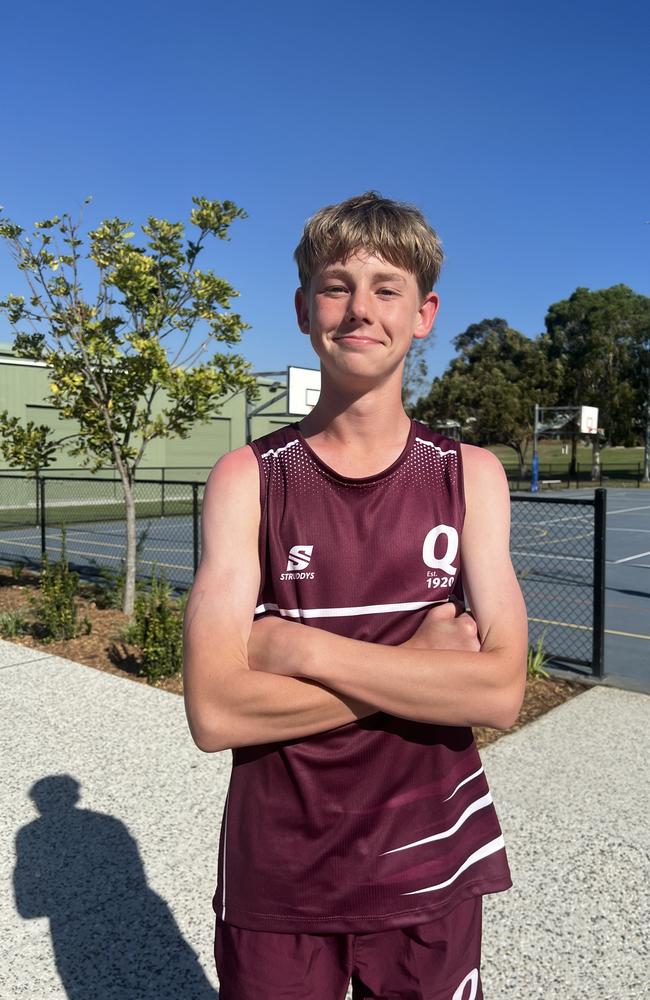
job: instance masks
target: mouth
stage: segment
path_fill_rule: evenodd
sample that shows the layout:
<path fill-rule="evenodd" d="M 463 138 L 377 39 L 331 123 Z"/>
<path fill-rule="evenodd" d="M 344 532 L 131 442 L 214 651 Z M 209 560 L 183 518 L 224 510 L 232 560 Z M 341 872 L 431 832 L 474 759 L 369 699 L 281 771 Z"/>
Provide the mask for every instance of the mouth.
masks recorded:
<path fill-rule="evenodd" d="M 370 345 L 379 343 L 379 341 L 373 338 L 360 335 L 348 334 L 350 335 L 345 335 L 334 338 L 335 341 L 340 343 L 361 344 L 368 344 Z"/>

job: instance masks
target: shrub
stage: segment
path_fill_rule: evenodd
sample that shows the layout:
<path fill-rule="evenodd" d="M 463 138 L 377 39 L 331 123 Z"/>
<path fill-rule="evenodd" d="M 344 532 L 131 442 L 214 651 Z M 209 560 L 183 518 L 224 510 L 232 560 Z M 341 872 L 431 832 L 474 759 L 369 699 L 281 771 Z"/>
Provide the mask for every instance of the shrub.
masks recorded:
<path fill-rule="evenodd" d="M 182 668 L 182 616 L 185 600 L 174 600 L 171 595 L 171 587 L 162 574 L 157 575 L 155 567 L 152 576 L 150 590 L 137 595 L 133 620 L 121 635 L 126 641 L 139 646 L 142 655 L 140 673 L 151 682 L 161 677 L 173 675 Z"/>
<path fill-rule="evenodd" d="M 543 668 L 546 662 L 547 658 L 544 651 L 543 644 L 545 632 L 539 639 L 535 647 L 529 647 L 527 659 L 527 676 L 531 678 L 535 678 L 539 677 L 548 678 L 548 674 Z"/>
<path fill-rule="evenodd" d="M 13 580 L 17 581 L 21 578 L 24 568 L 24 563 L 19 561 L 18 561 L 11 565 L 11 573 Z"/>
<path fill-rule="evenodd" d="M 61 559 L 52 565 L 46 553 L 43 559 L 43 567 L 40 579 L 40 602 L 36 605 L 39 618 L 46 627 L 49 638 L 58 640 L 75 638 L 79 632 L 77 624 L 77 605 L 75 600 L 78 589 L 78 574 L 71 571 L 66 556 L 66 536 L 65 529 L 61 528 Z M 91 629 L 91 623 L 85 617 L 82 624 L 87 634 Z"/>
<path fill-rule="evenodd" d="M 30 629 L 30 625 L 20 610 L 0 613 L 0 636 L 6 639 L 10 639 L 20 635 L 26 634 Z"/>

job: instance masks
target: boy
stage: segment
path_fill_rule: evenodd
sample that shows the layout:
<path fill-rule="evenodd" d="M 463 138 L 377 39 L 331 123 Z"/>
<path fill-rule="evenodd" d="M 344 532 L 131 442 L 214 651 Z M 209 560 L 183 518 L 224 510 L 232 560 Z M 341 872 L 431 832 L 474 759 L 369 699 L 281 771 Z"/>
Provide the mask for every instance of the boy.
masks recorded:
<path fill-rule="evenodd" d="M 438 238 L 416 209 L 369 193 L 322 210 L 309 220 L 296 253 L 301 285 L 296 294 L 297 322 L 321 361 L 322 386 L 319 401 L 308 416 L 220 459 L 210 477 L 204 497 L 202 558 L 186 612 L 185 698 L 189 723 L 196 744 L 206 752 L 234 748 L 233 772 L 223 820 L 215 910 L 218 918 L 215 948 L 222 1000 L 342 1000 L 351 978 L 355 998 L 480 999 L 481 896 L 511 885 L 502 837 L 470 726 L 511 727 L 523 698 L 527 641 L 525 608 L 508 555 L 509 495 L 501 465 L 490 452 L 452 442 L 407 417 L 401 402 L 403 360 L 413 339 L 430 333 L 439 302 L 433 289 L 443 256 Z M 473 614 L 460 613 L 466 595 Z"/>

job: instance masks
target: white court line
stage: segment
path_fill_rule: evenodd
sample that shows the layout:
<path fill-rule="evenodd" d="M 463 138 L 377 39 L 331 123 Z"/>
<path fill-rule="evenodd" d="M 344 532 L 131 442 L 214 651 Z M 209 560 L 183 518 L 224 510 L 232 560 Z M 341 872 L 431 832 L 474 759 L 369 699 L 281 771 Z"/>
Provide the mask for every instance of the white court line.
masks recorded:
<path fill-rule="evenodd" d="M 100 547 L 112 549 L 116 548 L 121 552 L 125 551 L 125 540 L 113 542 L 104 542 L 91 539 L 91 546 L 93 550 Z M 21 539 L 13 539 L 0 536 L 0 542 L 23 546 L 27 548 L 40 549 L 40 544 L 35 544 L 26 542 Z M 46 540 L 50 545 L 54 549 L 58 543 L 60 547 L 60 536 L 53 534 L 47 534 Z M 89 559 L 93 557 L 93 551 L 82 551 L 70 549 L 66 546 L 66 551 L 72 554 L 79 555 L 86 555 Z M 156 546 L 157 551 L 163 552 L 166 551 L 175 552 L 176 548 L 167 546 Z M 83 544 L 83 540 L 77 538 L 77 542 Z M 180 547 L 185 549 L 189 547 L 185 545 Z M 107 552 L 106 557 L 111 555 Z"/>
<path fill-rule="evenodd" d="M 147 560 L 142 559 L 138 561 L 140 566 L 157 566 L 165 568 L 184 570 L 190 569 L 190 564 L 183 565 L 163 563 L 151 559 Z M 94 558 L 90 552 L 66 549 L 67 555 L 78 555 L 90 560 Z M 40 544 L 27 543 L 22 541 L 13 543 L 19 545 L 24 549 L 33 549 L 40 552 L 41 548 Z M 107 553 L 103 555 L 103 559 L 108 560 L 117 561 L 123 557 Z"/>
<path fill-rule="evenodd" d="M 606 529 L 609 531 L 627 532 L 636 533 L 650 533 L 650 529 L 624 528 L 620 528 L 612 527 Z"/>
<path fill-rule="evenodd" d="M 650 550 L 645 552 L 644 552 L 624 558 L 616 560 L 612 563 L 615 565 L 628 562 L 645 556 L 650 555 Z"/>
<path fill-rule="evenodd" d="M 608 511 L 608 516 L 610 515 L 643 510 L 650 510 L 650 505 L 648 506 L 641 506 Z"/>

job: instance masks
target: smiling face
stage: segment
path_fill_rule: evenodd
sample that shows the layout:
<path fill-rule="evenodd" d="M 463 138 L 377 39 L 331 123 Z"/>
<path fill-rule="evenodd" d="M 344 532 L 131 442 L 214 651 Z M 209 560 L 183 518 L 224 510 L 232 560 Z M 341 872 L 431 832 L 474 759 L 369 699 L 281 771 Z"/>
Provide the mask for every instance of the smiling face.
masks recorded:
<path fill-rule="evenodd" d="M 299 328 L 308 335 L 324 369 L 338 383 L 379 381 L 391 376 L 401 379 L 401 365 L 413 338 L 423 338 L 430 332 L 438 306 L 438 296 L 431 291 L 423 300 L 414 274 L 360 249 L 344 262 L 335 262 L 316 270 L 306 293 L 299 289 L 295 295 Z"/>

